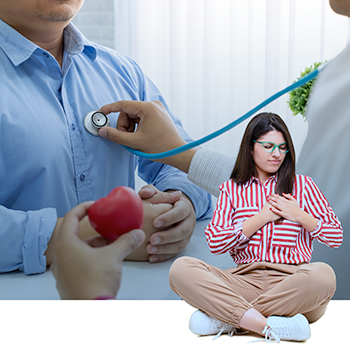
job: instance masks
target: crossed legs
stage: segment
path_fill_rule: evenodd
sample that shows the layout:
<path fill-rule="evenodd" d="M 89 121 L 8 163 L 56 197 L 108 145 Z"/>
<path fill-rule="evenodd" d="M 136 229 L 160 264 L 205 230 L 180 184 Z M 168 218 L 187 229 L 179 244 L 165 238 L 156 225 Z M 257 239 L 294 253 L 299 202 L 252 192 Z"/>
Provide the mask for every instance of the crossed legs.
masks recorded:
<path fill-rule="evenodd" d="M 169 280 L 171 288 L 184 300 L 192 306 L 204 312 L 213 318 L 232 325 L 236 328 L 243 328 L 260 334 L 266 324 L 266 318 L 270 316 L 293 316 L 298 313 L 302 313 L 310 322 L 315 322 L 324 314 L 327 304 L 334 294 L 336 286 L 334 272 L 327 264 L 321 263 L 304 264 L 299 266 L 261 262 L 243 265 L 223 271 L 195 258 L 183 257 L 176 260 L 170 269 Z"/>

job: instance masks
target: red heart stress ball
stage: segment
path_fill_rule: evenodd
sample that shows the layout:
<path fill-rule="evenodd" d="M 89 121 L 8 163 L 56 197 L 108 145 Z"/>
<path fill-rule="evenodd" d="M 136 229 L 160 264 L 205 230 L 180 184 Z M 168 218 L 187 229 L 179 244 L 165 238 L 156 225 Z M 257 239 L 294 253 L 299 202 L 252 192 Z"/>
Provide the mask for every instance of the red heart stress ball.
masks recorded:
<path fill-rule="evenodd" d="M 132 188 L 124 186 L 114 188 L 107 196 L 95 201 L 91 206 L 88 212 L 89 219 L 92 226 L 96 231 L 104 237 L 111 240 L 115 240 L 122 235 L 134 229 L 142 229 L 143 225 L 143 206 L 141 198 Z"/>

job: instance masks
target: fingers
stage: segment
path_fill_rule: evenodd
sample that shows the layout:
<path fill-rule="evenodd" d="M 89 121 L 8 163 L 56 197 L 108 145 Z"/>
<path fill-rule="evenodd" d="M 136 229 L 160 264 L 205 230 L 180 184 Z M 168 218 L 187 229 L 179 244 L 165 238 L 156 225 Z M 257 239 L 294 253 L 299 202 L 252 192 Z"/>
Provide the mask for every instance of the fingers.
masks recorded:
<path fill-rule="evenodd" d="M 153 255 L 149 255 L 148 261 L 151 263 L 158 263 L 169 260 L 170 259 L 175 258 L 178 254 L 179 253 L 175 253 L 171 254 L 165 254 Z"/>
<path fill-rule="evenodd" d="M 168 212 L 168 211 L 173 209 L 173 205 L 168 203 L 164 203 L 154 204 L 149 203 L 146 205 L 152 205 L 153 217 L 159 216 L 163 214 L 164 213 Z"/>
<path fill-rule="evenodd" d="M 138 123 L 138 118 L 133 119 L 123 112 L 120 112 L 117 122 L 117 129 L 126 132 L 134 132 L 136 128 L 136 124 Z"/>
<path fill-rule="evenodd" d="M 81 221 L 88 213 L 88 211 L 90 207 L 93 203 L 91 200 L 90 202 L 86 202 L 82 203 L 75 207 L 66 214 L 63 220 L 60 231 L 60 235 L 58 236 L 65 235 L 71 235 L 73 234 L 77 236 L 79 231 L 79 221 Z"/>
<path fill-rule="evenodd" d="M 275 206 L 271 206 L 270 209 L 271 212 L 279 216 L 283 215 L 282 214 L 282 211 Z"/>
<path fill-rule="evenodd" d="M 96 248 L 105 246 L 111 243 L 112 241 L 107 239 L 102 236 L 93 236 L 95 237 L 90 237 L 86 239 L 84 239 L 84 243 L 85 242 L 91 247 Z"/>
<path fill-rule="evenodd" d="M 283 193 L 283 196 L 277 195 L 279 194 L 274 194 L 270 195 L 268 199 L 268 203 L 275 208 L 281 210 L 287 206 L 291 204 L 296 202 L 296 200 L 293 195 Z"/>
<path fill-rule="evenodd" d="M 153 263 L 167 260 L 176 256 L 188 245 L 192 236 L 192 232 L 188 232 L 186 229 L 179 227 L 182 225 L 178 225 L 168 230 L 163 232 L 158 232 L 151 236 L 150 242 L 162 242 L 162 244 L 154 245 L 149 243 L 146 248 L 149 254 L 148 260 Z M 165 242 L 174 241 L 171 243 L 165 243 Z"/>
<path fill-rule="evenodd" d="M 139 149 L 139 139 L 134 132 L 128 132 L 122 131 L 112 127 L 104 127 L 100 129 L 99 128 L 98 135 L 106 139 L 115 143 L 135 149 Z"/>
<path fill-rule="evenodd" d="M 160 215 L 154 220 L 153 224 L 155 228 L 168 227 L 178 223 L 186 219 L 191 213 L 193 209 L 192 204 L 189 204 L 190 202 L 181 196 L 180 199 L 175 202 L 173 209 L 165 213 Z M 175 191 L 171 194 L 175 195 Z"/>
<path fill-rule="evenodd" d="M 158 231 L 151 235 L 150 240 L 150 244 L 153 246 L 166 245 L 183 241 L 188 239 L 188 242 L 194 230 L 195 222 L 192 224 L 191 220 L 189 219 L 178 223 L 178 224 L 171 227 L 163 231 Z M 179 247 L 179 249 L 183 249 L 185 247 Z M 153 251 L 148 253 L 155 253 L 154 249 Z"/>
<path fill-rule="evenodd" d="M 176 202 L 173 209 L 159 216 L 154 221 L 154 226 L 162 225 L 162 227 L 168 227 L 163 231 L 155 232 L 150 238 L 150 243 L 146 248 L 149 254 L 149 262 L 160 262 L 171 258 L 179 254 L 187 245 L 190 241 L 196 224 L 195 212 L 191 203 L 187 198 L 183 196 L 180 201 Z"/>
<path fill-rule="evenodd" d="M 151 197 L 152 198 L 147 199 L 147 201 L 153 204 L 157 204 L 164 203 L 173 204 L 180 200 L 182 195 L 182 192 L 180 191 L 177 191 L 173 192 L 160 192 Z"/>
<path fill-rule="evenodd" d="M 143 111 L 151 109 L 153 110 L 157 109 L 164 110 L 164 105 L 159 101 L 153 101 L 149 102 L 141 101 L 131 101 L 124 100 L 108 104 L 98 109 L 105 114 L 109 114 L 113 112 L 115 113 L 119 112 L 123 112 L 129 115 L 140 117 L 144 115 Z"/>
<path fill-rule="evenodd" d="M 147 186 L 143 186 L 138 193 L 142 199 L 148 199 L 155 195 L 155 194 L 160 191 L 154 186 L 152 185 L 145 185 Z"/>
<path fill-rule="evenodd" d="M 289 200 L 296 200 L 296 198 L 291 194 L 287 194 L 283 193 L 283 197 Z"/>
<path fill-rule="evenodd" d="M 127 256 L 139 247 L 144 240 L 145 238 L 145 233 L 141 230 L 133 230 L 128 233 L 123 235 L 120 237 L 115 241 L 108 246 L 110 250 L 113 250 L 113 253 L 116 258 L 120 261 L 120 260 L 124 260 L 126 256 Z"/>
<path fill-rule="evenodd" d="M 151 203 L 153 204 L 166 203 L 173 204 L 181 199 L 182 193 L 181 191 L 167 192 L 163 192 L 158 190 L 152 185 L 147 185 L 142 188 L 138 193 L 142 199 L 146 200 Z"/>
<path fill-rule="evenodd" d="M 172 243 L 169 243 L 156 245 L 148 244 L 146 248 L 149 254 L 148 260 L 153 263 L 167 260 L 176 256 L 188 245 L 192 236 L 192 232 L 183 231 L 182 234 L 178 231 L 182 229 L 177 226 L 173 228 L 163 232 L 158 232 L 156 237 L 161 239 L 159 241 L 166 242 L 170 240 L 176 240 Z M 155 241 L 153 235 L 150 242 Z M 180 235 L 184 237 L 183 239 L 179 240 Z"/>
<path fill-rule="evenodd" d="M 143 143 L 143 139 L 141 136 L 134 132 L 136 129 L 136 124 L 140 122 L 140 118 L 143 114 L 142 108 L 145 108 L 147 106 L 145 102 L 135 101 L 120 101 L 103 106 L 100 111 L 106 114 L 113 112 L 120 112 L 117 123 L 117 128 L 109 127 L 104 127 L 99 130 L 99 136 L 100 136 L 113 142 L 136 149 L 139 149 L 139 145 Z"/>
<path fill-rule="evenodd" d="M 102 107 L 100 111 L 106 114 L 113 112 L 120 112 L 117 124 L 117 128 L 106 127 L 99 129 L 99 135 L 109 140 L 148 153 L 157 153 L 178 147 L 186 143 L 180 134 L 175 124 L 166 109 L 160 101 L 145 102 L 143 101 L 120 101 Z M 135 123 L 139 125 L 136 130 Z"/>
<path fill-rule="evenodd" d="M 269 201 L 268 199 L 269 204 L 277 209 L 286 202 L 286 199 L 283 197 L 277 194 L 273 194 L 269 196 Z"/>
<path fill-rule="evenodd" d="M 75 218 L 79 221 L 81 221 L 88 213 L 89 208 L 90 208 L 93 203 L 93 201 L 88 201 L 90 202 L 85 202 L 78 205 L 68 212 L 65 217 L 66 218 L 70 219 L 74 217 Z"/>
<path fill-rule="evenodd" d="M 106 105 L 100 108 L 99 110 L 105 114 L 116 113 L 121 112 L 121 111 L 126 113 L 132 115 L 136 116 L 139 115 L 143 105 L 144 105 L 144 102 L 140 101 L 127 101 L 123 100 L 125 101 L 120 101 L 109 104 Z"/>

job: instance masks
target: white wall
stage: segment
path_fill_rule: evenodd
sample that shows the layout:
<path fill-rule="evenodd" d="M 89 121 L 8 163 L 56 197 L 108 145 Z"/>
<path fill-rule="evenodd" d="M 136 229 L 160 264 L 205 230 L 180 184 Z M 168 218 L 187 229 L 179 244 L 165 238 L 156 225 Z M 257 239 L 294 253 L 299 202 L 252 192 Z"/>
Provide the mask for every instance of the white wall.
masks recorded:
<path fill-rule="evenodd" d="M 88 39 L 99 44 L 113 48 L 115 44 L 114 33 L 114 0 L 85 0 L 83 7 L 73 20 L 73 22 L 83 33 Z"/>
<path fill-rule="evenodd" d="M 198 139 L 238 118 L 266 98 L 292 83 L 304 68 L 311 65 L 315 62 L 333 58 L 345 47 L 348 35 L 348 19 L 335 14 L 330 8 L 327 0 L 132 0 L 115 0 L 116 32 L 116 49 L 135 59 L 161 90 L 172 110 L 183 122 L 185 128 L 194 139 Z M 284 96 L 268 106 L 263 110 L 275 112 L 285 120 L 292 135 L 298 156 L 307 132 L 307 124 L 299 117 L 293 117 L 287 105 L 288 96 Z M 206 148 L 230 155 L 237 153 L 243 132 L 247 123 L 245 122 L 233 130 L 204 145 Z"/>
<path fill-rule="evenodd" d="M 135 59 L 162 92 L 172 111 L 182 120 L 185 128 L 193 139 L 200 138 L 238 118 L 266 98 L 293 82 L 303 69 L 317 61 L 334 58 L 345 46 L 349 36 L 349 20 L 331 11 L 327 0 L 119 0 L 85 0 L 83 8 L 73 21 L 90 40 L 113 48 Z M 293 116 L 287 106 L 288 94 L 263 109 L 278 113 L 286 122 L 292 135 L 298 158 L 309 127 L 300 116 Z M 246 123 L 244 122 L 233 130 L 204 145 L 208 149 L 231 155 L 236 155 Z"/>

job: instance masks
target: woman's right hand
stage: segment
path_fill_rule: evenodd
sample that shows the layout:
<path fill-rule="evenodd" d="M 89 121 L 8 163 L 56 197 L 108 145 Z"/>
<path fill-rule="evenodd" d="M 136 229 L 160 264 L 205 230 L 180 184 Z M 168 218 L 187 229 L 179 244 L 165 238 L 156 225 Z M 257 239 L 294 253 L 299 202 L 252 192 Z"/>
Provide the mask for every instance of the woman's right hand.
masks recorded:
<path fill-rule="evenodd" d="M 273 222 L 277 221 L 277 220 L 281 219 L 281 215 L 280 217 L 279 215 L 274 213 L 271 209 L 272 209 L 272 205 L 267 202 L 266 202 L 260 213 L 263 215 L 266 220 L 266 223 Z"/>
<path fill-rule="evenodd" d="M 272 206 L 267 202 L 266 202 L 261 211 L 256 214 L 252 217 L 248 219 L 243 222 L 243 229 L 242 233 L 248 238 L 252 237 L 255 233 L 268 223 L 273 222 L 280 219 L 281 217 L 271 211 Z"/>

